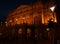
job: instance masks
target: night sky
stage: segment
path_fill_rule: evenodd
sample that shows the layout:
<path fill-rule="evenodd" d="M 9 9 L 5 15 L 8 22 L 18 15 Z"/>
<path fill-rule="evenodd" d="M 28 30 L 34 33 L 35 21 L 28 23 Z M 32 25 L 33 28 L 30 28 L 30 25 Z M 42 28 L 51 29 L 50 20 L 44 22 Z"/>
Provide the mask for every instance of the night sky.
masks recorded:
<path fill-rule="evenodd" d="M 37 1 L 38 0 L 0 0 L 0 21 L 5 21 L 7 14 L 11 11 L 17 8 L 19 5 L 24 4 L 29 4 L 29 3 Z M 59 0 L 55 0 L 55 2 L 60 9 L 60 1 Z M 44 3 L 49 1 L 47 0 L 43 0 Z"/>

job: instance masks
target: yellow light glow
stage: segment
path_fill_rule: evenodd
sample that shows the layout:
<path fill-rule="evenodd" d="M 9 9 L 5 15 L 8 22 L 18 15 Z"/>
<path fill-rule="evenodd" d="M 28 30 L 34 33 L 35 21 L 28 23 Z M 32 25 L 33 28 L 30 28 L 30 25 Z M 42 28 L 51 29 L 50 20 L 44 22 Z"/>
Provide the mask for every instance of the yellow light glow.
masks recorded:
<path fill-rule="evenodd" d="M 8 25 L 13 24 L 11 25 L 20 24 L 18 25 L 25 23 L 28 25 L 31 24 L 37 24 L 37 26 L 39 22 L 43 24 L 48 24 L 48 22 L 52 17 L 52 20 L 50 21 L 57 22 L 56 13 L 54 13 L 54 10 L 56 6 L 50 6 L 50 4 L 47 8 L 47 5 L 43 5 L 42 3 L 42 6 L 39 2 L 39 4 L 33 5 L 33 9 L 32 10 L 32 6 L 28 6 L 28 9 L 27 7 L 23 7 L 27 5 L 22 5 L 23 8 L 17 7 L 19 8 L 13 11 L 11 12 L 13 13 L 9 13 L 9 15 L 7 19 L 8 22 L 7 23 Z M 31 8 L 30 9 L 30 7 L 31 7 Z M 51 8 L 48 8 L 49 7 Z"/>
<path fill-rule="evenodd" d="M 12 22 L 12 20 L 9 21 Z"/>
<path fill-rule="evenodd" d="M 45 29 L 48 31 L 50 31 L 50 28 Z"/>
<path fill-rule="evenodd" d="M 42 13 L 42 24 L 44 24 L 44 17 Z"/>
<path fill-rule="evenodd" d="M 6 21 L 5 23 L 7 23 Z"/>
<path fill-rule="evenodd" d="M 24 17 L 21 19 L 26 19 Z"/>
<path fill-rule="evenodd" d="M 16 21 L 18 20 L 17 18 Z"/>
<path fill-rule="evenodd" d="M 20 35 L 22 33 L 22 29 L 19 29 L 18 32 Z"/>
<path fill-rule="evenodd" d="M 31 31 L 28 27 L 27 32 L 27 33 L 31 33 Z"/>

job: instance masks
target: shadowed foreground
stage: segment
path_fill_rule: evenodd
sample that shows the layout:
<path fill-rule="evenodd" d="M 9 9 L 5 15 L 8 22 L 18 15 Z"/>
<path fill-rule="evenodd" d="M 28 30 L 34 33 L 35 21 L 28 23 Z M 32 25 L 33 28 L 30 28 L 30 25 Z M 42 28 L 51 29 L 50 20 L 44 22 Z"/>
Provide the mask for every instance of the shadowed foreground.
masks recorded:
<path fill-rule="evenodd" d="M 5 38 L 4 39 L 0 39 L 0 44 L 53 44 L 48 40 L 21 40 L 17 38 L 12 39 L 10 38 L 11 39 Z"/>

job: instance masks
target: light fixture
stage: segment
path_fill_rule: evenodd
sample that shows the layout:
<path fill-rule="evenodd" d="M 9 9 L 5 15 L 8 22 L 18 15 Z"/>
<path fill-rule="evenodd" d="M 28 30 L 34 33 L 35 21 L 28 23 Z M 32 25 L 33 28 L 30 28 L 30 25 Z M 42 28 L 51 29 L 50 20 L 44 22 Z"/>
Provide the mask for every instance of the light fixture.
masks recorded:
<path fill-rule="evenodd" d="M 50 10 L 53 12 L 55 8 L 55 6 L 51 6 L 53 7 L 50 7 Z"/>
<path fill-rule="evenodd" d="M 17 18 L 16 21 L 18 20 Z"/>
<path fill-rule="evenodd" d="M 53 21 L 53 20 L 54 19 L 50 20 Z"/>
<path fill-rule="evenodd" d="M 22 29 L 20 28 L 18 31 L 19 35 L 20 34 L 22 33 Z"/>
<path fill-rule="evenodd" d="M 32 32 L 31 31 L 28 27 L 27 32 L 28 33 Z"/>
<path fill-rule="evenodd" d="M 9 21 L 12 22 L 12 20 Z"/>
<path fill-rule="evenodd" d="M 5 23 L 7 23 L 6 21 Z"/>
<path fill-rule="evenodd" d="M 25 17 L 21 18 L 24 19 L 25 19 Z"/>
<path fill-rule="evenodd" d="M 46 28 L 47 31 L 50 31 L 50 28 Z"/>

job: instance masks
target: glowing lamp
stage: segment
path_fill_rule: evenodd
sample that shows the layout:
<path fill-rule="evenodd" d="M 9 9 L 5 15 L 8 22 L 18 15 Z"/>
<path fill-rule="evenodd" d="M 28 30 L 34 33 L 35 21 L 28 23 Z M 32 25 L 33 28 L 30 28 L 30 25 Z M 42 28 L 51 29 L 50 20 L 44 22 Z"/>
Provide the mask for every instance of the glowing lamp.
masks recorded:
<path fill-rule="evenodd" d="M 50 10 L 53 12 L 55 8 L 55 6 L 51 6 L 53 7 L 50 7 Z"/>
<path fill-rule="evenodd" d="M 45 29 L 48 31 L 50 31 L 50 28 Z"/>
<path fill-rule="evenodd" d="M 6 21 L 5 23 L 7 23 Z"/>
<path fill-rule="evenodd" d="M 24 17 L 21 19 L 26 19 Z"/>
<path fill-rule="evenodd" d="M 9 21 L 12 22 L 12 20 Z"/>
<path fill-rule="evenodd" d="M 16 21 L 18 20 L 17 18 Z"/>

